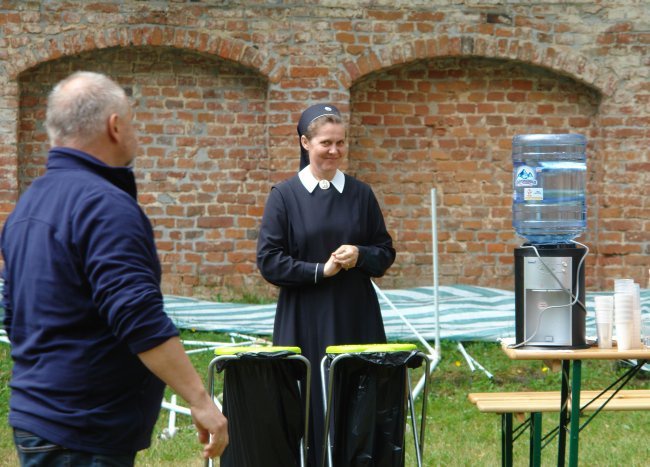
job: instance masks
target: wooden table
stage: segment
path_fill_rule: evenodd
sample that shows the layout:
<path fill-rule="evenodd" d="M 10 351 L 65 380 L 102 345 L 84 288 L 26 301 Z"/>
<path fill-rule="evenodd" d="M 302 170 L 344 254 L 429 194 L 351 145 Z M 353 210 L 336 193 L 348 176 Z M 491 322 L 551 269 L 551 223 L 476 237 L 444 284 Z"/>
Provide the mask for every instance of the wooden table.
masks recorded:
<path fill-rule="evenodd" d="M 619 360 L 630 359 L 637 360 L 637 364 L 631 367 L 626 373 L 611 384 L 606 390 L 615 389 L 615 391 L 622 389 L 650 358 L 650 348 L 646 347 L 640 349 L 619 351 L 616 347 L 609 349 L 600 349 L 595 346 L 584 349 L 557 349 L 550 347 L 532 347 L 510 348 L 512 342 L 504 341 L 501 348 L 511 360 L 542 360 L 552 369 L 561 366 L 562 370 L 561 397 L 561 404 L 558 441 L 558 466 L 564 466 L 565 462 L 566 442 L 566 427 L 570 421 L 569 433 L 570 437 L 569 448 L 569 466 L 574 467 L 578 466 L 579 433 L 599 411 L 594 413 L 581 428 L 579 418 L 580 414 L 581 366 L 582 360 Z M 571 410 L 570 419 L 568 415 L 568 404 L 569 394 L 571 394 Z"/>

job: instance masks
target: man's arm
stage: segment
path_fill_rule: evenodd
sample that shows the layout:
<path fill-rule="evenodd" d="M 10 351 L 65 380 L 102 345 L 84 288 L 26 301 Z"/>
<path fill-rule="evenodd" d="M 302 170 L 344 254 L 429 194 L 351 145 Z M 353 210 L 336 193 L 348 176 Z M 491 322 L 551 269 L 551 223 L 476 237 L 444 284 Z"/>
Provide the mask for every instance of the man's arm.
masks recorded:
<path fill-rule="evenodd" d="M 71 221 L 73 242 L 83 259 L 83 267 L 92 291 L 98 314 L 106 321 L 116 337 L 136 353 L 145 366 L 189 403 L 193 419 L 199 433 L 199 440 L 205 444 L 203 456 L 215 457 L 221 454 L 228 443 L 227 422 L 206 391 L 200 378 L 190 361 L 177 335 L 177 330 L 164 311 L 159 275 L 160 271 L 151 225 L 133 199 L 124 192 L 98 190 L 91 192 L 80 201 Z"/>
<path fill-rule="evenodd" d="M 227 420 L 218 409 L 205 389 L 201 379 L 187 356 L 181 342 L 178 337 L 172 337 L 163 343 L 138 355 L 145 366 L 175 391 L 189 404 L 193 420 L 199 434 L 199 441 L 205 445 L 203 453 L 204 458 L 213 458 L 221 455 L 228 443 L 228 437 Z"/>
<path fill-rule="evenodd" d="M 2 282 L 2 306 L 4 313 L 3 323 L 2 324 L 8 336 L 11 334 L 12 317 L 13 313 L 9 291 L 9 285 L 6 279 L 7 272 L 6 269 L 6 264 L 4 269 L 3 269 L 1 278 Z"/>

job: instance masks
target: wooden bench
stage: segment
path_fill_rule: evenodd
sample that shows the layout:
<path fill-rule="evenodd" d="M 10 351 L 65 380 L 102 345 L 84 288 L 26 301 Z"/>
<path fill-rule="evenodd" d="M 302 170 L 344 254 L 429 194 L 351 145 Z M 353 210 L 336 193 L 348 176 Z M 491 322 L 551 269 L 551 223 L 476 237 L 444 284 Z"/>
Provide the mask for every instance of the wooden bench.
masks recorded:
<path fill-rule="evenodd" d="M 542 438 L 541 432 L 542 426 L 542 412 L 560 412 L 561 399 L 559 390 L 546 392 L 507 392 L 469 393 L 468 398 L 481 412 L 501 414 L 502 434 L 501 446 L 502 450 L 502 465 L 511 467 L 513 461 L 512 452 L 513 443 L 523 432 L 526 428 L 530 428 L 529 465 L 540 465 L 541 460 Z M 625 390 L 601 392 L 603 391 L 580 391 L 581 412 L 618 411 L 627 411 L 650 410 L 650 390 Z M 513 428 L 513 415 L 522 423 L 517 428 Z M 571 410 L 570 401 L 567 410 Z M 557 429 L 549 434 L 556 433 Z"/>

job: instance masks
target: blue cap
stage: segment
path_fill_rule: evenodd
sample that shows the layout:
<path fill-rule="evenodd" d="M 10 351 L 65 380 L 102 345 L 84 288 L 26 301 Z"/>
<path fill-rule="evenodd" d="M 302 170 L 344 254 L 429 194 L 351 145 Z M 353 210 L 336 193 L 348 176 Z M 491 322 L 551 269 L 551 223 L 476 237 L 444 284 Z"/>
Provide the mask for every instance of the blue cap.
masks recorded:
<path fill-rule="evenodd" d="M 328 115 L 332 115 L 341 117 L 339 110 L 334 106 L 330 104 L 315 104 L 306 109 L 301 116 L 297 128 L 299 139 L 299 145 L 301 153 L 300 164 L 300 170 L 310 164 L 308 152 L 303 146 L 301 142 L 301 137 L 306 133 L 309 126 L 315 119 Z"/>

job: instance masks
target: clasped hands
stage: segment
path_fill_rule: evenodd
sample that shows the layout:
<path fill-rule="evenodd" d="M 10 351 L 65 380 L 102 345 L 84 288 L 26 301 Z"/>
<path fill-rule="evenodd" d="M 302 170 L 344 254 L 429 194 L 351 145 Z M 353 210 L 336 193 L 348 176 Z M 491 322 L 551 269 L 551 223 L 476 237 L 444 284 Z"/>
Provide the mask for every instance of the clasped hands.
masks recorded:
<path fill-rule="evenodd" d="M 340 245 L 330 256 L 324 267 L 324 277 L 330 277 L 335 275 L 342 269 L 347 270 L 356 266 L 359 254 L 359 251 L 357 247 L 353 245 Z"/>

